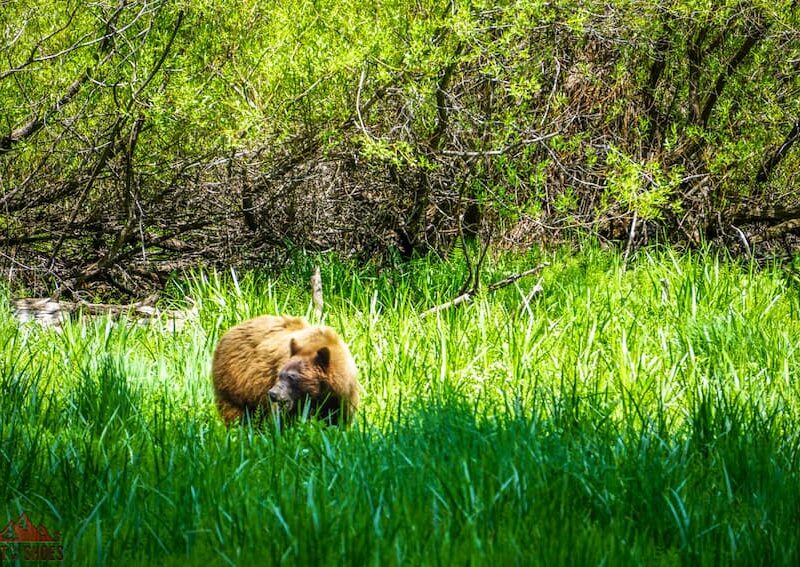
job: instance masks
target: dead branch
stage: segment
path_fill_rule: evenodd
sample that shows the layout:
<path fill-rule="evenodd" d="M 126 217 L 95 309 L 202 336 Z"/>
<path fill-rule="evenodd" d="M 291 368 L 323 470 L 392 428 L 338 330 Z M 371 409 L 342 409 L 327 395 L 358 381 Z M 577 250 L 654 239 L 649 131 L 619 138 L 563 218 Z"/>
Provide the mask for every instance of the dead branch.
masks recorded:
<path fill-rule="evenodd" d="M 743 207 L 732 215 L 731 222 L 739 224 L 753 222 L 775 222 L 795 219 L 800 218 L 800 205 L 794 206 L 780 206 L 756 208 L 747 208 Z"/>
<path fill-rule="evenodd" d="M 782 236 L 790 232 L 800 230 L 800 219 L 791 219 L 768 228 L 761 233 L 752 236 L 750 240 L 753 245 L 774 239 Z"/>
<path fill-rule="evenodd" d="M 15 129 L 9 134 L 0 138 L 0 156 L 11 151 L 14 146 L 21 141 L 33 135 L 44 127 L 45 123 L 45 117 L 55 113 L 61 108 L 69 103 L 80 90 L 82 86 L 89 78 L 89 73 L 83 73 L 68 87 L 66 91 L 49 109 L 42 113 L 36 113 L 23 125 Z"/>
<path fill-rule="evenodd" d="M 473 296 L 469 293 L 463 293 L 452 300 L 443 304 L 434 307 L 424 312 L 420 316 L 422 319 L 428 316 L 448 309 L 452 307 L 455 307 L 463 303 L 471 303 Z"/>
<path fill-rule="evenodd" d="M 630 227 L 629 236 L 625 250 L 623 260 L 623 264 L 627 265 L 628 261 L 632 248 L 635 237 L 636 231 L 636 226 L 638 218 L 638 214 L 636 210 L 634 212 Z"/>
<path fill-rule="evenodd" d="M 324 305 L 322 283 L 321 274 L 318 264 L 315 268 L 310 280 L 310 284 L 312 293 L 312 301 L 314 306 L 315 316 L 316 320 L 321 322 L 322 318 Z"/>
<path fill-rule="evenodd" d="M 736 233 L 742 243 L 748 257 L 752 257 L 752 251 L 749 243 L 746 236 L 743 231 L 734 225 L 731 225 L 731 227 Z"/>
<path fill-rule="evenodd" d="M 518 317 L 522 314 L 523 311 L 528 311 L 529 314 L 533 314 L 530 309 L 530 305 L 533 299 L 544 291 L 541 280 L 535 284 L 528 293 L 529 294 L 523 296 L 522 303 L 519 308 L 515 316 Z"/>
<path fill-rule="evenodd" d="M 424 318 L 448 309 L 466 303 L 471 303 L 474 297 L 477 293 L 477 290 L 471 290 L 462 293 L 452 300 L 434 307 L 422 313 L 419 317 Z M 486 288 L 488 292 L 492 292 L 510 285 L 523 278 L 535 274 L 545 267 L 549 265 L 549 262 L 543 262 L 535 267 L 520 273 L 514 274 L 491 284 Z M 532 291 L 527 301 L 541 291 L 541 286 L 537 284 Z"/>
<path fill-rule="evenodd" d="M 542 262 L 533 268 L 517 274 L 514 274 L 504 279 L 489 285 L 487 289 L 492 292 L 512 284 L 523 278 L 534 274 L 540 271 L 545 267 L 549 266 L 550 262 Z"/>

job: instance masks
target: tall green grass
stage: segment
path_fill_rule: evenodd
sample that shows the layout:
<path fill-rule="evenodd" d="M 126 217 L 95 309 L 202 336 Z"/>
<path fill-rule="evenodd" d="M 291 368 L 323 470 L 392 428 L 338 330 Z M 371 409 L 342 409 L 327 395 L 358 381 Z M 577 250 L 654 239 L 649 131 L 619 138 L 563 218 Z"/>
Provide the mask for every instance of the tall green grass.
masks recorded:
<path fill-rule="evenodd" d="M 198 305 L 200 318 L 180 332 L 102 320 L 67 325 L 62 332 L 17 326 L 6 312 L 0 314 L 0 525 L 25 511 L 36 522 L 61 531 L 68 564 L 253 565 L 270 564 L 435 565 L 472 564 L 798 564 L 800 560 L 800 288 L 775 269 L 756 270 L 709 255 L 643 254 L 626 268 L 617 255 L 590 249 L 577 255 L 556 255 L 542 274 L 543 291 L 527 305 L 522 301 L 536 280 L 524 280 L 458 309 L 420 320 L 419 312 L 456 294 L 464 262 L 429 258 L 383 270 L 325 259 L 326 322 L 338 328 L 349 343 L 362 373 L 363 409 L 354 428 L 346 431 L 309 422 L 284 431 L 223 428 L 215 413 L 209 377 L 210 357 L 219 334 L 239 320 L 262 313 L 310 313 L 306 284 L 313 260 L 301 258 L 282 274 L 198 274 L 171 287 L 175 302 L 190 295 Z M 485 282 L 531 266 L 542 258 L 506 256 L 491 260 Z"/>

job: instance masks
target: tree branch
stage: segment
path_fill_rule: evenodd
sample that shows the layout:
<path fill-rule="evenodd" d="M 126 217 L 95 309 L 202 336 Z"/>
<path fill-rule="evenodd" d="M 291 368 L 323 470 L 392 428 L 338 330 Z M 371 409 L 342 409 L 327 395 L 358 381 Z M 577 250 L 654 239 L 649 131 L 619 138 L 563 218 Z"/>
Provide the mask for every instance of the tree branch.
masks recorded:
<path fill-rule="evenodd" d="M 9 152 L 16 144 L 38 132 L 44 125 L 46 121 L 45 117 L 55 113 L 71 101 L 80 90 L 82 86 L 89 78 L 89 72 L 87 71 L 80 76 L 68 87 L 66 91 L 49 109 L 42 113 L 37 113 L 32 116 L 27 123 L 14 130 L 9 134 L 0 139 L 0 156 Z"/>
<path fill-rule="evenodd" d="M 703 107 L 700 117 L 700 122 L 703 126 L 707 125 L 710 116 L 728 81 L 756 45 L 765 35 L 767 27 L 762 25 L 756 25 L 754 29 L 751 29 L 739 49 L 716 79 L 713 89 L 709 95 Z"/>
<path fill-rule="evenodd" d="M 422 313 L 419 317 L 424 318 L 429 316 L 454 307 L 467 303 L 471 303 L 478 290 L 476 289 L 472 289 L 462 293 L 452 300 L 433 307 Z M 512 275 L 491 284 L 486 288 L 488 292 L 493 292 L 512 284 L 522 278 L 535 274 L 545 267 L 549 265 L 549 262 L 543 262 L 532 268 L 523 272 Z"/>
<path fill-rule="evenodd" d="M 86 69 L 67 89 L 59 99 L 44 112 L 35 111 L 25 124 L 15 129 L 9 134 L 0 138 L 0 157 L 9 152 L 19 142 L 32 136 L 42 129 L 48 116 L 57 113 L 75 97 L 82 87 L 89 79 L 92 73 L 93 69 Z M 104 35 L 98 39 L 100 52 L 106 55 L 94 67 L 94 71 L 106 63 L 114 51 L 110 46 L 110 40 L 118 31 L 113 28 L 127 4 L 127 0 L 121 0 L 119 5 L 104 25 L 105 31 Z"/>
<path fill-rule="evenodd" d="M 767 181 L 775 169 L 787 155 L 792 147 L 800 138 L 800 119 L 794 125 L 786 137 L 781 145 L 764 164 L 755 178 L 757 183 L 763 183 Z"/>

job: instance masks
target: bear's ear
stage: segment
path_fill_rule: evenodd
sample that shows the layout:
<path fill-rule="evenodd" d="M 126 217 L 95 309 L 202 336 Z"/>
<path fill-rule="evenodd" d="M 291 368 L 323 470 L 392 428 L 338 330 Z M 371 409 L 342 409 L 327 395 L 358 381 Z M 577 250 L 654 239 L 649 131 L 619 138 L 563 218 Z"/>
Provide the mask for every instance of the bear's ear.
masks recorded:
<path fill-rule="evenodd" d="M 330 352 L 327 347 L 323 347 L 318 350 L 315 360 L 315 362 L 321 369 L 325 370 L 328 368 L 330 361 Z"/>
<path fill-rule="evenodd" d="M 298 352 L 299 348 L 294 338 L 293 337 L 290 341 L 290 356 L 294 356 Z"/>

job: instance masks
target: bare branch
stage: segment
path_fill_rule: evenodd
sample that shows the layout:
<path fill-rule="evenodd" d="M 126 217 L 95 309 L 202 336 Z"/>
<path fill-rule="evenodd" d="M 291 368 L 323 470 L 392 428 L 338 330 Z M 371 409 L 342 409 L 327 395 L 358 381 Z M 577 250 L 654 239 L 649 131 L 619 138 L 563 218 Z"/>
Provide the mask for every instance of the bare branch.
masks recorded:
<path fill-rule="evenodd" d="M 452 300 L 429 309 L 419 316 L 423 318 L 466 303 L 471 303 L 477 293 L 474 289 L 460 294 Z M 538 272 L 543 268 L 549 265 L 549 262 L 543 262 L 535 267 L 520 273 L 514 274 L 491 284 L 487 288 L 487 292 L 492 292 L 508 286 L 523 278 L 534 274 Z M 528 300 L 541 291 L 537 285 L 532 292 Z"/>
<path fill-rule="evenodd" d="M 87 81 L 89 77 L 88 73 L 83 73 L 69 86 L 64 94 L 47 110 L 43 113 L 38 113 L 33 115 L 26 124 L 14 130 L 6 136 L 0 138 L 0 156 L 10 151 L 14 145 L 38 132 L 45 125 L 45 117 L 60 110 L 61 107 L 69 103 L 80 90 L 83 84 Z"/>
<path fill-rule="evenodd" d="M 310 285 L 312 293 L 312 299 L 316 321 L 322 321 L 324 304 L 322 282 L 321 274 L 319 265 L 316 265 L 310 280 Z"/>
<path fill-rule="evenodd" d="M 367 129 L 364 123 L 361 111 L 361 95 L 366 74 L 366 67 L 364 67 L 361 72 L 356 95 L 355 107 L 357 119 L 357 123 L 361 131 L 368 140 L 374 139 Z"/>
<path fill-rule="evenodd" d="M 638 214 L 635 210 L 631 222 L 629 236 L 625 250 L 623 258 L 623 264 L 627 265 L 627 264 L 632 247 L 636 232 L 636 226 L 638 218 Z"/>
<path fill-rule="evenodd" d="M 797 120 L 779 148 L 775 151 L 761 168 L 756 178 L 756 183 L 763 183 L 768 180 L 772 173 L 788 154 L 792 147 L 800 138 L 800 120 Z"/>
<path fill-rule="evenodd" d="M 743 231 L 734 225 L 731 225 L 731 228 L 736 232 L 742 243 L 746 252 L 748 257 L 752 257 L 752 252 L 751 247 L 748 241 L 746 236 Z"/>
<path fill-rule="evenodd" d="M 715 82 L 713 90 L 709 95 L 703 107 L 700 117 L 701 124 L 706 125 L 715 106 L 728 81 L 752 50 L 765 35 L 766 31 L 766 27 L 758 26 L 748 34 L 739 49 L 727 64 L 725 68 L 718 76 Z"/>
<path fill-rule="evenodd" d="M 549 266 L 550 262 L 543 262 L 534 267 L 519 274 L 514 274 L 504 279 L 489 285 L 487 289 L 492 292 L 512 284 L 521 279 L 537 273 L 545 267 Z"/>
<path fill-rule="evenodd" d="M 463 303 L 470 303 L 474 297 L 469 293 L 463 293 L 452 300 L 443 304 L 434 307 L 422 313 L 419 317 L 424 318 L 429 316 L 459 305 Z"/>
<path fill-rule="evenodd" d="M 110 58 L 114 50 L 110 48 L 110 40 L 115 34 L 120 32 L 114 29 L 117 20 L 127 4 L 127 0 L 122 0 L 115 11 L 105 24 L 106 34 L 93 42 L 100 42 L 100 51 L 106 55 L 92 69 L 87 69 L 70 85 L 59 99 L 45 111 L 37 110 L 24 125 L 15 129 L 9 134 L 0 138 L 0 158 L 9 151 L 19 142 L 37 133 L 44 125 L 48 116 L 57 113 L 75 97 L 82 87 L 89 79 L 93 72 L 103 66 Z M 133 21 L 137 20 L 143 12 L 140 12 Z M 123 30 L 132 25 L 132 21 Z"/>

